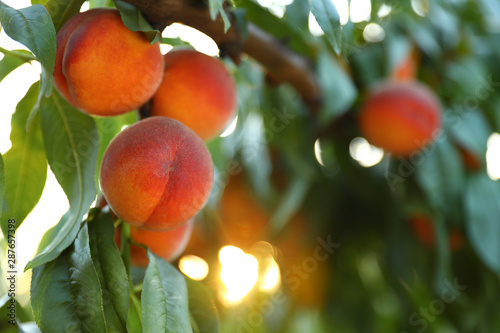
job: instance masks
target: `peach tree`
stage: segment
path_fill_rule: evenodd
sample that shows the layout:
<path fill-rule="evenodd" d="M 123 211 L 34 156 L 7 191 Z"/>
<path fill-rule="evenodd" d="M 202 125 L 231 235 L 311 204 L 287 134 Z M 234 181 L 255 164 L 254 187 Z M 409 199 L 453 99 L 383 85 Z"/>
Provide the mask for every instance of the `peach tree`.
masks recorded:
<path fill-rule="evenodd" d="M 499 151 L 492 148 L 500 130 L 499 4 L 492 0 L 464 1 L 387 0 L 345 1 L 317 0 L 262 1 L 246 0 L 31 0 L 31 6 L 17 10 L 0 1 L 0 23 L 5 34 L 26 47 L 13 51 L 0 46 L 0 81 L 26 63 L 40 63 L 41 75 L 17 104 L 11 118 L 10 149 L 0 155 L 1 296 L 1 330 L 7 332 L 490 332 L 500 325 L 500 321 L 491 309 L 498 307 L 500 260 L 500 188 L 498 167 Z M 50 170 L 67 197 L 69 209 L 41 239 L 35 256 L 23 267 L 16 267 L 16 231 L 40 200 Z M 254 255 L 261 288 L 251 287 L 240 303 L 227 305 L 217 291 L 225 278 L 219 250 L 229 244 Z M 192 50 L 196 43 L 162 33 L 176 22 L 208 35 L 219 48 L 216 59 Z M 180 252 L 202 256 L 211 267 L 207 277 L 197 282 L 178 268 Z M 17 302 L 16 277 L 23 271 L 31 272 L 30 303 Z M 275 290 L 265 289 L 265 267 L 279 267 Z M 148 233 L 178 231 L 178 236 L 162 239 Z M 138 266 L 134 252 L 143 251 Z"/>

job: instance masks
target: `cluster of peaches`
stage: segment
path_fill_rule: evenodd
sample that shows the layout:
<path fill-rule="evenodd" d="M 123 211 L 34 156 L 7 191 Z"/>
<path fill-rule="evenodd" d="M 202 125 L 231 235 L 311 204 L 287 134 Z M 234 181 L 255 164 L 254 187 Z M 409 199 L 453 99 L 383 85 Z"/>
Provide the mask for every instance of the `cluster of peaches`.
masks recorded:
<path fill-rule="evenodd" d="M 116 215 L 131 226 L 131 237 L 134 242 L 149 247 L 153 252 L 171 262 L 183 251 L 191 235 L 194 217 L 206 203 L 213 183 L 213 163 L 205 142 L 220 134 L 236 114 L 236 88 L 232 78 L 222 62 L 192 49 L 173 50 L 162 56 L 158 43 L 151 44 L 142 32 L 134 32 L 124 25 L 118 11 L 114 9 L 92 9 L 78 14 L 69 20 L 58 33 L 54 81 L 55 87 L 65 99 L 77 109 L 92 116 L 116 116 L 139 108 L 148 103 L 151 116 L 141 120 L 120 132 L 110 143 L 104 155 L 101 167 L 100 182 L 105 201 Z M 136 256 L 132 253 L 132 264 L 148 265 L 144 249 L 138 248 L 140 254 Z"/>

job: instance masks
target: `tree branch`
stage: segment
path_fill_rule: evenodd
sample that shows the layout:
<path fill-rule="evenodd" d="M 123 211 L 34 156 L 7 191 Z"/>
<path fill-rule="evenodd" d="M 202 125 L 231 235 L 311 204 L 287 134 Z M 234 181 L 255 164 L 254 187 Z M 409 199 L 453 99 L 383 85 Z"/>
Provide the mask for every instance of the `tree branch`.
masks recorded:
<path fill-rule="evenodd" d="M 219 47 L 222 56 L 228 56 L 239 64 L 241 54 L 245 53 L 260 63 L 279 81 L 291 84 L 299 93 L 312 112 L 316 112 L 321 102 L 319 85 L 307 59 L 291 51 L 278 40 L 251 23 L 247 27 L 247 39 L 243 37 L 234 20 L 229 30 L 224 34 L 224 22 L 219 14 L 215 20 L 211 19 L 209 9 L 203 2 L 195 0 L 124 0 L 141 10 L 145 16 L 155 28 L 161 31 L 171 23 L 180 23 L 194 28 L 204 33 L 213 39 Z"/>

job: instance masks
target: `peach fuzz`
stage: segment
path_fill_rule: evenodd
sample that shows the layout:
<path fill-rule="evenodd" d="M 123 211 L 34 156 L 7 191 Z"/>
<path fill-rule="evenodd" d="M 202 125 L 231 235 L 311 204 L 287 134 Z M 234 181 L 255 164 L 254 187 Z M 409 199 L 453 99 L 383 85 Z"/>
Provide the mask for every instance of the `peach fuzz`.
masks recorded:
<path fill-rule="evenodd" d="M 169 262 L 176 260 L 184 251 L 191 237 L 192 231 L 193 231 L 194 219 L 191 219 L 186 223 L 172 230 L 164 232 L 154 232 L 132 226 L 130 228 L 130 236 L 132 241 L 138 244 L 143 245 L 150 249 L 153 253 Z M 130 246 L 130 264 L 137 267 L 147 267 L 149 261 L 147 257 L 147 251 L 142 247 L 132 243 Z M 115 231 L 115 241 L 120 249 L 121 236 L 119 227 Z"/>
<path fill-rule="evenodd" d="M 387 152 L 402 156 L 408 156 L 412 153 L 420 150 L 430 143 L 437 130 L 441 128 L 441 106 L 435 94 L 428 87 L 414 81 L 405 82 L 391 82 L 380 84 L 371 92 L 361 109 L 359 120 L 360 129 L 363 135 L 373 144 L 383 149 Z"/>
<path fill-rule="evenodd" d="M 151 45 L 142 32 L 133 32 L 124 25 L 117 10 L 100 8 L 90 10 L 77 14 L 66 23 L 57 34 L 57 44 L 55 65 L 53 78 L 55 86 L 62 96 L 78 109 L 88 114 L 100 116 L 112 116 L 128 112 L 146 103 L 154 93 L 159 85 L 163 76 L 163 57 L 160 51 L 159 42 Z"/>
<path fill-rule="evenodd" d="M 213 182 L 213 163 L 209 152 L 203 141 L 189 128 L 176 120 L 164 117 L 152 117 L 140 121 L 128 127 L 117 135 L 110 143 L 104 155 L 101 167 L 100 180 L 102 192 L 111 209 L 124 221 L 132 225 L 154 231 L 168 231 L 185 223 L 195 215 L 204 205 L 208 198 Z"/>
<path fill-rule="evenodd" d="M 165 67 L 164 78 L 157 91 L 152 98 L 151 115 L 156 116 L 166 116 L 179 120 L 195 131 L 205 141 L 209 140 L 222 132 L 234 117 L 236 109 L 236 89 L 234 81 L 222 62 L 209 56 L 194 50 L 184 49 L 175 49 L 164 55 Z"/>

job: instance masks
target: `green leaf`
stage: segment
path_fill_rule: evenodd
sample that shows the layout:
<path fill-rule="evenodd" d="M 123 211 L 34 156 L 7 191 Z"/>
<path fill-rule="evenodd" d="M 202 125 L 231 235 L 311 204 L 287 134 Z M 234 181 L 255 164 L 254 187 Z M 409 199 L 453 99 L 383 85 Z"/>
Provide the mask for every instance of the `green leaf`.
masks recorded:
<path fill-rule="evenodd" d="M 123 22 L 130 30 L 135 31 L 143 31 L 152 45 L 160 40 L 161 36 L 161 32 L 158 30 L 153 28 L 150 24 L 144 17 L 142 13 L 134 6 L 130 4 L 120 0 L 113 0 L 116 6 L 120 13 Z"/>
<path fill-rule="evenodd" d="M 465 196 L 465 213 L 467 234 L 473 248 L 484 264 L 497 274 L 500 274 L 500 242 L 498 242 L 500 235 L 500 183 L 492 181 L 485 173 L 472 175 L 468 180 Z"/>
<path fill-rule="evenodd" d="M 82 332 L 107 332 L 103 310 L 103 297 L 99 279 L 92 261 L 92 259 L 89 242 L 88 225 L 84 224 L 70 249 L 69 262 L 69 283 L 76 314 L 80 323 Z"/>
<path fill-rule="evenodd" d="M 209 3 L 210 15 L 212 20 L 216 20 L 217 16 L 220 14 L 223 20 L 224 24 L 224 32 L 227 32 L 231 25 L 231 23 L 224 9 L 224 4 L 225 0 L 209 0 L 208 3 Z"/>
<path fill-rule="evenodd" d="M 26 63 L 31 63 L 31 61 L 35 59 L 31 52 L 24 50 L 6 50 L 0 47 L 0 51 L 5 55 L 0 62 L 0 82 L 9 74 L 17 68 Z"/>
<path fill-rule="evenodd" d="M 487 143 L 491 130 L 482 113 L 478 110 L 471 110 L 460 116 L 456 116 L 453 120 L 453 124 L 450 128 L 454 137 L 459 143 L 462 146 L 468 151 L 475 155 L 479 160 L 483 160 L 487 149 Z M 450 117 L 454 117 L 452 114 Z"/>
<path fill-rule="evenodd" d="M 50 97 L 44 100 L 41 110 L 41 122 L 45 148 L 50 167 L 69 200 L 70 208 L 57 225 L 48 231 L 42 239 L 39 249 L 39 253 L 33 260 L 29 262 L 26 269 L 34 267 L 54 259 L 73 242 L 83 218 L 96 196 L 96 192 L 94 180 L 98 148 L 98 135 L 96 126 L 93 118 L 75 109 L 61 97 L 55 90 Z"/>
<path fill-rule="evenodd" d="M 27 93 L 18 104 L 15 112 L 12 117 L 10 138 L 12 145 L 8 152 L 4 154 L 5 171 L 7 176 L 5 182 L 5 206 L 1 216 L 2 228 L 5 234 L 7 219 L 16 219 L 16 229 L 21 224 L 38 202 L 42 194 L 45 184 L 47 173 L 47 164 L 40 126 L 40 118 L 37 113 L 26 129 L 26 124 L 31 111 L 36 102 L 39 85 L 39 81 L 31 86 Z"/>
<path fill-rule="evenodd" d="M 323 91 L 324 101 L 323 106 L 320 111 L 320 119 L 323 124 L 327 124 L 336 118 L 348 111 L 355 101 L 357 96 L 357 90 L 349 75 L 338 65 L 336 61 L 326 53 L 322 53 L 318 58 L 317 70 L 319 81 Z"/>
<path fill-rule="evenodd" d="M 0 20 L 4 29 L 8 36 L 24 45 L 33 52 L 37 59 L 41 64 L 42 70 L 40 91 L 35 105 L 33 111 L 38 111 L 43 97 L 50 95 L 52 90 L 52 76 L 55 64 L 56 44 L 56 32 L 51 18 L 44 6 L 38 4 L 18 10 L 11 8 L 0 1 Z"/>
<path fill-rule="evenodd" d="M 31 285 L 31 303 L 36 323 L 42 332 L 64 333 L 69 332 L 82 332 L 78 329 L 79 325 L 76 314 L 70 289 L 69 270 L 69 262 L 70 250 L 65 251 L 55 260 L 33 269 Z"/>
<path fill-rule="evenodd" d="M 220 332 L 219 318 L 216 304 L 209 291 L 203 283 L 186 278 L 189 296 L 189 310 L 201 333 L 216 333 Z"/>
<path fill-rule="evenodd" d="M 107 332 L 103 311 L 102 292 L 97 274 L 92 261 L 89 244 L 89 238 L 87 224 L 84 224 L 73 244 L 56 259 L 42 266 L 34 267 L 31 288 L 31 295 L 33 311 L 37 323 L 43 332 Z"/>
<path fill-rule="evenodd" d="M 95 120 L 99 136 L 99 148 L 97 162 L 97 170 L 95 175 L 96 189 L 99 185 L 99 176 L 101 164 L 104 154 L 111 140 L 121 131 L 124 126 L 133 124 L 139 119 L 136 111 L 132 111 L 125 114 L 117 116 L 109 117 L 97 117 L 93 120 Z"/>
<path fill-rule="evenodd" d="M 427 197 L 432 207 L 440 211 L 456 216 L 459 212 L 456 208 L 459 204 L 460 195 L 463 189 L 464 181 L 464 172 L 461 160 L 457 150 L 449 141 L 449 138 L 443 134 L 442 136 L 436 138 L 434 142 L 424 150 L 412 155 L 408 158 L 399 157 L 398 174 L 403 177 L 416 171 L 417 180 Z"/>
<path fill-rule="evenodd" d="M 342 28 L 340 23 L 340 19 L 339 15 L 335 6 L 331 0 L 310 0 L 311 8 L 311 12 L 314 16 L 334 50 L 337 54 L 341 54 L 342 36 Z"/>
<path fill-rule="evenodd" d="M 99 280 L 103 295 L 103 307 L 107 325 L 115 331 L 120 332 L 126 332 L 127 315 L 129 311 L 129 283 L 128 276 L 117 246 L 114 241 L 114 231 L 113 220 L 109 214 L 99 214 L 95 219 L 88 218 L 88 226 L 90 250 L 92 258 Z"/>
<path fill-rule="evenodd" d="M 45 7 L 50 15 L 51 17 L 56 31 L 59 31 L 66 22 L 72 17 L 80 12 L 81 7 L 85 0 L 51 0 L 45 3 Z"/>
<path fill-rule="evenodd" d="M 138 299 L 132 294 L 130 296 L 130 301 L 129 312 L 127 318 L 127 331 L 130 333 L 142 333 L 141 307 L 141 305 Z"/>
<path fill-rule="evenodd" d="M 148 250 L 149 263 L 144 280 L 142 295 L 142 314 L 143 330 L 145 333 L 162 332 L 183 333 L 192 332 L 190 321 L 188 306 L 188 295 L 186 283 L 183 275 L 175 268 L 167 262 L 153 254 Z"/>

